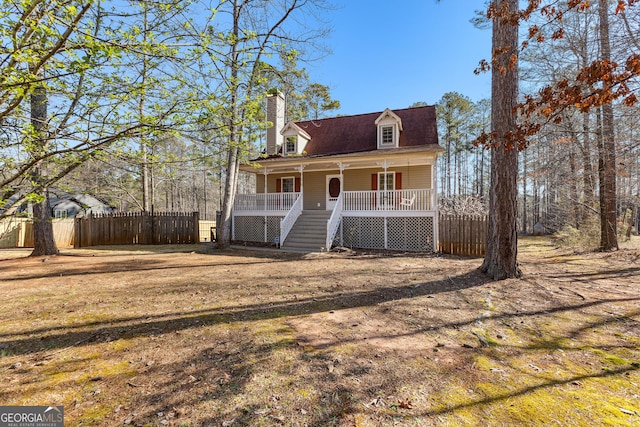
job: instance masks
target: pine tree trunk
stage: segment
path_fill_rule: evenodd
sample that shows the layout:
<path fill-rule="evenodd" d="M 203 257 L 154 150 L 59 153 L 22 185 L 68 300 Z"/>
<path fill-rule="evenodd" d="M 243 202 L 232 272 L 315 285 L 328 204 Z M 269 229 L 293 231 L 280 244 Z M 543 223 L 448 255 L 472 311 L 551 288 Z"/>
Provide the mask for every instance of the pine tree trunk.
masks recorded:
<path fill-rule="evenodd" d="M 220 219 L 221 223 L 218 232 L 218 239 L 215 246 L 220 249 L 225 249 L 230 246 L 232 237 L 232 205 L 235 198 L 235 186 L 237 182 L 238 166 L 238 148 L 232 149 L 228 152 L 228 164 L 226 170 L 226 176 L 224 192 L 224 197 L 222 205 Z"/>
<path fill-rule="evenodd" d="M 499 16 L 493 19 L 492 44 L 494 51 L 505 49 L 505 53 L 498 54 L 494 57 L 492 71 L 492 133 L 496 139 L 492 152 L 487 249 L 481 270 L 494 280 L 499 280 L 522 276 L 517 264 L 517 191 L 518 157 L 517 147 L 508 147 L 507 135 L 515 130 L 516 120 L 514 109 L 517 102 L 518 71 L 517 66 L 518 42 L 518 27 L 510 22 L 508 17 Z M 496 0 L 496 11 L 505 8 L 514 15 L 518 9 L 518 0 Z"/>
<path fill-rule="evenodd" d="M 480 180 L 480 188 L 479 193 L 480 197 L 484 199 L 485 193 L 485 150 L 481 148 L 480 174 L 479 172 Z"/>
<path fill-rule="evenodd" d="M 523 152 L 523 193 L 522 202 L 523 206 L 522 211 L 522 231 L 525 236 L 528 232 L 528 215 L 527 208 L 528 210 L 527 197 L 527 187 L 528 183 L 527 178 L 528 173 L 527 172 L 527 152 L 525 149 Z"/>
<path fill-rule="evenodd" d="M 54 237 L 51 213 L 46 185 L 46 168 L 43 160 L 41 160 L 31 173 L 31 180 L 34 186 L 34 192 L 43 197 L 41 201 L 35 204 L 33 208 L 33 216 L 34 224 L 33 228 L 34 238 L 34 249 L 30 256 L 34 256 L 55 255 L 59 252 L 55 242 Z M 35 140 L 34 143 L 34 149 L 36 157 L 42 157 L 45 152 L 48 143 L 47 130 L 47 97 L 46 90 L 42 85 L 38 85 L 32 92 L 30 101 L 31 115 L 31 122 L 33 127 Z M 39 76 L 43 74 L 40 71 Z"/>
<path fill-rule="evenodd" d="M 600 151 L 601 165 L 599 173 L 600 179 L 600 212 L 601 230 L 600 251 L 618 250 L 616 215 L 616 155 L 614 135 L 614 122 L 613 107 L 611 103 L 602 104 L 602 141 L 600 145 Z M 599 4 L 601 59 L 605 61 L 611 61 L 611 51 L 609 37 L 608 0 L 600 0 Z"/>
<path fill-rule="evenodd" d="M 239 68 L 238 59 L 238 52 L 239 20 L 240 8 L 236 1 L 234 4 L 234 18 L 233 27 L 234 39 L 231 52 L 231 112 L 229 122 L 229 140 L 225 185 L 220 218 L 221 222 L 218 232 L 216 247 L 220 249 L 226 249 L 231 245 L 232 233 L 232 209 L 235 198 L 235 194 L 239 169 L 239 142 L 240 138 L 239 131 L 237 124 L 239 118 L 238 103 L 239 90 L 238 81 Z"/>
<path fill-rule="evenodd" d="M 594 170 L 591 158 L 591 151 L 592 147 L 591 140 L 591 129 L 589 113 L 583 113 L 583 135 L 582 160 L 584 172 L 583 175 L 583 182 L 584 202 L 587 207 L 591 208 L 595 208 L 595 183 Z M 588 209 L 583 209 L 582 222 L 585 222 L 587 218 L 591 213 Z"/>
<path fill-rule="evenodd" d="M 141 137 L 140 144 L 142 160 L 140 165 L 142 184 L 142 210 L 146 212 L 150 211 L 152 203 L 150 196 L 149 158 L 147 141 L 146 137 Z M 143 28 L 143 42 L 147 43 L 148 21 L 148 10 L 146 4 L 142 3 L 144 9 Z M 147 56 L 143 53 L 142 64 L 141 82 L 144 87 L 147 79 L 148 60 Z M 145 98 L 146 92 L 144 92 L 140 95 L 139 106 L 140 120 L 144 120 L 145 104 Z"/>
<path fill-rule="evenodd" d="M 34 244 L 34 249 L 30 255 L 31 256 L 38 256 L 55 255 L 59 253 L 58 249 L 55 242 L 51 214 L 51 208 L 49 202 L 48 192 L 44 192 L 45 199 L 40 202 L 33 205 L 33 218 L 34 222 L 33 226 Z"/>

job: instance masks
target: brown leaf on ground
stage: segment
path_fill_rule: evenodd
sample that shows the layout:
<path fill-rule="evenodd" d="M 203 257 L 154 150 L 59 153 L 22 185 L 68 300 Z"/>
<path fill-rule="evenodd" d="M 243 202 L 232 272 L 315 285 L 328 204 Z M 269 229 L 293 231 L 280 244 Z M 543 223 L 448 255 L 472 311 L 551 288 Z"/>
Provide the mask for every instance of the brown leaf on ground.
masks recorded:
<path fill-rule="evenodd" d="M 412 409 L 413 407 L 412 401 L 407 398 L 404 399 L 399 401 L 398 402 L 398 406 L 403 409 Z"/>

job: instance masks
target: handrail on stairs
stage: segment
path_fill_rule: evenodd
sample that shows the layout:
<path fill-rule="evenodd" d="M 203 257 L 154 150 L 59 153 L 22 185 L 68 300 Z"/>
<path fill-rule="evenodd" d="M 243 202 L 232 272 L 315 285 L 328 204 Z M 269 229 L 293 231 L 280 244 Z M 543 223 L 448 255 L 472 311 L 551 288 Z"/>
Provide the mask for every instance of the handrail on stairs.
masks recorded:
<path fill-rule="evenodd" d="M 297 198 L 285 217 L 280 221 L 280 245 L 282 245 L 302 212 L 302 197 L 298 194 Z"/>
<path fill-rule="evenodd" d="M 330 217 L 327 222 L 327 230 L 325 246 L 326 251 L 329 252 L 336 234 L 339 227 L 342 214 L 343 206 L 343 193 L 341 192 L 336 201 Z"/>

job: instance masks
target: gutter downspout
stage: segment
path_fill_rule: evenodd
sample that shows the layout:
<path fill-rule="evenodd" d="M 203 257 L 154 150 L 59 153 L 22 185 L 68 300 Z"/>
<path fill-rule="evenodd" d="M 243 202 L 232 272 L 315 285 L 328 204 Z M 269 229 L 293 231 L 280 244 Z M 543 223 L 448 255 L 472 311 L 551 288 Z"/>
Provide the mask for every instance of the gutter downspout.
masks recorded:
<path fill-rule="evenodd" d="M 340 194 L 342 194 L 344 190 L 344 177 L 343 173 L 345 165 L 341 162 L 338 163 L 339 166 L 340 174 L 340 186 L 341 184 Z M 342 246 L 344 245 L 343 240 L 343 231 L 342 216 L 340 219 L 340 245 Z M 344 201 L 344 197 L 343 195 L 343 199 Z"/>
<path fill-rule="evenodd" d="M 264 172 L 264 204 L 263 202 L 264 208 L 264 243 L 268 243 L 267 239 L 268 237 L 267 214 L 266 216 L 267 210 L 267 191 L 268 187 L 267 184 L 268 170 L 269 169 L 265 168 L 263 174 Z"/>
<path fill-rule="evenodd" d="M 384 250 L 388 249 L 388 238 L 387 215 L 388 194 L 387 189 L 387 171 L 388 167 L 387 160 L 385 157 L 383 164 L 384 172 L 383 180 L 384 184 L 383 185 L 384 191 L 383 195 L 384 205 L 383 210 L 384 208 Z"/>

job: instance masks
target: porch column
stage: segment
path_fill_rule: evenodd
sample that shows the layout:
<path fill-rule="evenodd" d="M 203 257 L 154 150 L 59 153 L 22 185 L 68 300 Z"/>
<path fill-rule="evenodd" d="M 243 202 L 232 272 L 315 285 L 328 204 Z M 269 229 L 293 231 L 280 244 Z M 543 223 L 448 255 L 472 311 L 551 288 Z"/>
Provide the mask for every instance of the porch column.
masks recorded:
<path fill-rule="evenodd" d="M 267 222 L 268 222 L 266 214 L 267 212 L 267 195 L 268 187 L 267 183 L 268 175 L 269 170 L 266 167 L 263 172 L 264 174 L 264 193 L 263 197 L 264 201 L 263 203 L 264 209 L 264 242 L 268 244 L 268 226 Z"/>
<path fill-rule="evenodd" d="M 266 196 L 268 189 L 267 182 L 268 174 L 269 170 L 265 168 L 263 172 L 264 176 L 264 193 L 265 197 L 264 208 L 266 212 Z"/>
<path fill-rule="evenodd" d="M 304 188 L 303 171 L 305 166 L 304 165 L 300 165 L 298 169 L 299 169 L 300 175 L 300 193 L 299 197 L 301 198 L 301 202 L 302 210 L 304 210 L 304 201 L 303 197 L 304 193 Z M 294 183 L 294 191 L 295 189 L 295 181 Z"/>
<path fill-rule="evenodd" d="M 384 250 L 388 249 L 388 236 L 387 217 L 388 197 L 387 180 L 386 175 L 387 177 L 387 170 L 388 168 L 387 159 L 384 159 L 383 165 L 384 171 L 383 181 L 384 191 L 383 195 L 384 207 L 383 206 L 384 212 Z"/>
<path fill-rule="evenodd" d="M 388 166 L 387 160 L 385 158 L 383 164 L 384 173 L 384 177 L 383 182 L 384 180 L 384 186 L 383 190 L 385 193 L 386 195 L 387 189 L 387 182 L 386 178 Z M 386 206 L 386 200 L 385 202 L 385 208 Z"/>
<path fill-rule="evenodd" d="M 433 218 L 433 252 L 438 252 L 439 232 L 439 216 L 437 194 L 438 189 L 437 184 L 438 180 L 436 176 L 437 170 L 437 155 L 436 157 L 436 161 L 430 164 L 431 170 L 431 176 L 432 180 L 431 187 L 432 194 L 430 202 L 431 204 L 430 208 L 435 211 Z"/>
<path fill-rule="evenodd" d="M 345 167 L 347 167 L 350 165 L 346 165 L 341 162 L 338 162 L 339 169 L 340 175 L 340 184 L 341 186 L 340 193 L 343 197 L 343 202 L 344 200 L 344 195 L 342 194 L 344 191 L 344 174 L 343 172 Z"/>
<path fill-rule="evenodd" d="M 343 173 L 345 165 L 341 162 L 337 164 L 339 165 L 340 175 L 341 192 L 340 193 L 342 197 L 342 200 L 343 204 L 340 208 L 341 213 L 340 224 L 340 230 L 339 228 L 340 236 L 340 245 L 342 246 L 344 245 L 343 238 L 342 212 L 342 211 L 344 204 L 344 177 Z"/>

